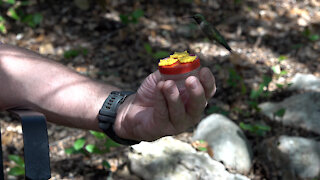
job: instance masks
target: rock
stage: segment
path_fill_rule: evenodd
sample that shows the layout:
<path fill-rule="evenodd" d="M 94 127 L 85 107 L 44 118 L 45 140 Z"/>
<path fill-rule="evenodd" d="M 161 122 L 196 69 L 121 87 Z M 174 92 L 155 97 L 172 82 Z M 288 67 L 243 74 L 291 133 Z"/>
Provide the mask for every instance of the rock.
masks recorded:
<path fill-rule="evenodd" d="M 268 116 L 271 120 L 275 120 L 281 122 L 286 125 L 297 127 L 312 131 L 316 133 L 320 133 L 320 123 L 319 119 L 320 115 L 320 92 L 307 92 L 302 94 L 292 96 L 278 103 L 268 102 L 263 103 L 259 105 L 259 107 L 264 115 Z M 285 109 L 284 115 L 281 117 L 273 115 L 281 109 Z"/>
<path fill-rule="evenodd" d="M 50 54 L 54 54 L 55 51 L 53 45 L 50 43 L 45 43 L 47 44 L 42 44 L 39 48 L 39 53 L 45 55 Z"/>
<path fill-rule="evenodd" d="M 175 179 L 192 180 L 196 179 L 207 180 L 217 179 L 222 180 L 247 180 L 248 178 L 239 174 L 234 174 L 227 172 L 222 164 L 210 158 L 208 154 L 203 152 L 197 152 L 191 145 L 175 139 L 171 137 L 165 137 L 153 142 L 142 142 L 139 144 L 132 146 L 132 151 L 128 155 L 130 163 L 130 167 L 131 171 L 144 179 L 163 180 L 177 180 Z"/>
<path fill-rule="evenodd" d="M 273 172 L 280 170 L 282 178 L 286 180 L 301 178 L 305 179 L 308 178 L 314 178 L 319 177 L 320 173 L 320 143 L 316 141 L 300 137 L 281 136 L 277 138 L 270 138 L 263 141 L 259 148 L 260 154 L 265 154 L 264 161 L 273 166 Z"/>
<path fill-rule="evenodd" d="M 297 73 L 293 78 L 291 82 L 293 84 L 288 88 L 291 90 L 308 90 L 320 92 L 320 78 L 317 77 L 311 74 L 305 74 Z"/>
<path fill-rule="evenodd" d="M 248 173 L 252 165 L 252 150 L 244 134 L 240 128 L 233 122 L 226 117 L 222 115 L 218 114 L 212 114 L 201 121 L 196 130 L 193 137 L 194 140 L 205 140 L 212 147 L 214 156 L 213 159 L 223 162 L 225 166 L 238 172 L 243 173 Z"/>

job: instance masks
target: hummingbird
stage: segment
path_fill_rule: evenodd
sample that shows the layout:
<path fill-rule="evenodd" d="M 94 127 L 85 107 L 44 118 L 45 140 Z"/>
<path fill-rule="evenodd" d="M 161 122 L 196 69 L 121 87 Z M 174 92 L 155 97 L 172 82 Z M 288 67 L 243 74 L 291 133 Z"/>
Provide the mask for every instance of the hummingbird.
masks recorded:
<path fill-rule="evenodd" d="M 191 17 L 192 18 L 199 24 L 199 25 L 204 34 L 211 40 L 214 40 L 220 44 L 224 47 L 229 51 L 232 52 L 232 50 L 224 38 L 215 27 L 208 22 L 202 14 L 196 14 Z"/>

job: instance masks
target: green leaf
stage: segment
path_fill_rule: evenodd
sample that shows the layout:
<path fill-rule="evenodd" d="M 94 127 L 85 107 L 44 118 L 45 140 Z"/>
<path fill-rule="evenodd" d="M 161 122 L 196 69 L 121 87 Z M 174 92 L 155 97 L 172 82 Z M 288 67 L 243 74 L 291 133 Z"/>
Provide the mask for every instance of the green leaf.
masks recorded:
<path fill-rule="evenodd" d="M 21 167 L 14 167 L 10 169 L 8 173 L 9 175 L 16 176 L 24 175 L 25 173 L 25 169 Z"/>
<path fill-rule="evenodd" d="M 169 52 L 165 51 L 156 51 L 158 52 L 154 53 L 153 57 L 156 59 L 159 59 L 164 58 L 169 56 Z"/>
<path fill-rule="evenodd" d="M 110 139 L 107 139 L 105 143 L 106 144 L 104 144 L 107 149 L 107 150 L 111 147 L 117 147 L 121 145 L 119 144 L 114 141 Z"/>
<path fill-rule="evenodd" d="M 242 122 L 241 121 L 239 125 L 241 129 L 242 128 L 244 130 L 253 131 L 253 126 L 250 124 L 246 124 Z"/>
<path fill-rule="evenodd" d="M 83 148 L 85 143 L 85 139 L 83 138 L 79 138 L 81 139 L 77 139 L 74 143 L 74 146 L 73 146 L 76 151 L 77 151 Z"/>
<path fill-rule="evenodd" d="M 286 110 L 283 108 L 280 109 L 274 113 L 275 116 L 282 117 L 284 116 Z"/>
<path fill-rule="evenodd" d="M 107 168 L 108 169 L 112 168 L 111 167 L 111 165 L 107 162 L 109 161 L 103 161 L 102 163 L 103 167 Z"/>
<path fill-rule="evenodd" d="M 107 137 L 104 133 L 90 130 L 89 132 L 98 139 L 105 139 Z"/>
<path fill-rule="evenodd" d="M 0 23 L 0 31 L 5 34 L 7 31 L 5 25 L 2 23 Z"/>
<path fill-rule="evenodd" d="M 217 106 L 212 106 L 207 110 L 207 114 L 217 113 L 227 116 L 229 113 L 230 112 L 226 111 L 223 109 Z"/>
<path fill-rule="evenodd" d="M 149 43 L 144 43 L 144 47 L 146 51 L 148 54 L 152 54 L 152 48 Z"/>
<path fill-rule="evenodd" d="M 98 147 L 93 144 L 89 144 L 85 146 L 85 148 L 89 153 L 100 154 L 102 152 Z"/>
<path fill-rule="evenodd" d="M 75 147 L 73 147 L 65 149 L 65 153 L 71 155 L 69 154 L 73 154 L 77 151 L 73 148 Z"/>
<path fill-rule="evenodd" d="M 282 84 L 278 84 L 277 82 L 276 86 L 281 89 L 282 88 L 285 86 Z"/>
<path fill-rule="evenodd" d="M 136 19 L 137 19 L 143 16 L 144 15 L 144 11 L 140 9 L 138 9 L 134 11 L 131 16 Z"/>
<path fill-rule="evenodd" d="M 120 14 L 119 16 L 122 23 L 124 24 L 128 24 L 129 23 L 129 19 L 128 15 Z"/>
<path fill-rule="evenodd" d="M 280 55 L 278 58 L 279 63 L 280 62 L 287 59 L 288 58 L 284 55 Z"/>
<path fill-rule="evenodd" d="M 33 23 L 36 25 L 40 24 L 42 22 L 43 16 L 39 13 L 35 13 L 33 16 Z"/>
<path fill-rule="evenodd" d="M 200 151 L 205 151 L 206 153 L 207 149 L 206 147 L 198 147 L 196 148 Z"/>
<path fill-rule="evenodd" d="M 21 1 L 20 5 L 22 6 L 26 6 L 30 5 L 30 2 L 26 0 L 27 1 Z"/>
<path fill-rule="evenodd" d="M 14 155 L 9 155 L 8 157 L 11 161 L 15 162 L 18 166 L 23 167 L 24 167 L 24 161 L 20 156 Z"/>
<path fill-rule="evenodd" d="M 295 44 L 291 46 L 291 49 L 298 49 L 304 46 L 305 45 L 298 43 L 300 44 Z"/>
<path fill-rule="evenodd" d="M 0 15 L 0 22 L 4 22 L 4 20 L 3 16 Z"/>
<path fill-rule="evenodd" d="M 276 74 L 280 74 L 281 72 L 280 66 L 278 65 L 273 66 L 271 67 L 272 71 Z"/>
<path fill-rule="evenodd" d="M 286 75 L 288 72 L 284 70 L 283 69 L 280 73 L 280 75 Z"/>
<path fill-rule="evenodd" d="M 316 34 L 312 34 L 314 35 L 310 35 L 309 38 L 308 36 L 309 40 L 314 41 L 316 41 L 320 39 L 320 36 Z"/>
<path fill-rule="evenodd" d="M 82 53 L 85 57 L 88 53 L 88 49 L 84 48 L 82 48 Z"/>
<path fill-rule="evenodd" d="M 256 99 L 261 96 L 262 92 L 263 94 L 263 88 L 266 87 L 262 84 L 260 84 L 258 90 L 252 90 L 250 96 L 251 99 Z"/>
<path fill-rule="evenodd" d="M 5 0 L 4 2 L 11 4 L 15 4 L 15 0 Z"/>
<path fill-rule="evenodd" d="M 80 54 L 79 50 L 67 50 L 69 51 L 65 51 L 64 54 L 64 58 L 68 59 L 73 58 L 79 55 Z"/>
<path fill-rule="evenodd" d="M 305 29 L 302 33 L 303 35 L 307 37 L 311 35 L 311 32 L 309 28 L 308 27 L 306 28 Z"/>
<path fill-rule="evenodd" d="M 257 128 L 257 129 L 265 131 L 270 131 L 271 129 L 271 127 L 266 125 L 257 125 L 259 124 L 255 125 Z"/>
<path fill-rule="evenodd" d="M 9 8 L 8 12 L 7 10 L 7 15 L 12 18 L 16 20 L 20 20 L 20 18 L 18 14 L 17 14 L 15 9 L 11 7 L 12 8 Z"/>
<path fill-rule="evenodd" d="M 272 77 L 268 76 L 263 76 L 263 84 L 266 88 L 272 80 Z"/>

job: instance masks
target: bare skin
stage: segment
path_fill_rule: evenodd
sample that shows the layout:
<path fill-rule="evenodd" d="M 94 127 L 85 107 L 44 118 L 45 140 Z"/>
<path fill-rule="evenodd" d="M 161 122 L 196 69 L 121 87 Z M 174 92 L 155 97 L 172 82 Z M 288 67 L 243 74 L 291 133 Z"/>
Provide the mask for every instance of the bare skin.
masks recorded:
<path fill-rule="evenodd" d="M 96 81 L 81 75 L 66 67 L 33 52 L 28 50 L 8 45 L 0 44 L 0 110 L 5 110 L 16 107 L 28 107 L 44 113 L 48 121 L 58 124 L 77 128 L 95 130 L 100 131 L 98 124 L 97 115 L 103 103 L 112 90 L 120 90 L 119 88 Z M 200 79 L 192 76 L 188 78 L 185 83 L 190 96 L 185 105 L 181 101 L 178 90 L 174 82 L 169 80 L 165 81 L 161 81 L 159 72 L 157 71 L 148 76 L 135 94 L 128 97 L 123 104 L 119 107 L 114 129 L 117 135 L 123 138 L 130 139 L 151 141 L 167 135 L 172 135 L 180 133 L 199 122 L 201 114 L 206 106 L 207 100 L 211 98 L 215 92 L 215 81 L 211 71 L 207 68 L 200 69 Z"/>

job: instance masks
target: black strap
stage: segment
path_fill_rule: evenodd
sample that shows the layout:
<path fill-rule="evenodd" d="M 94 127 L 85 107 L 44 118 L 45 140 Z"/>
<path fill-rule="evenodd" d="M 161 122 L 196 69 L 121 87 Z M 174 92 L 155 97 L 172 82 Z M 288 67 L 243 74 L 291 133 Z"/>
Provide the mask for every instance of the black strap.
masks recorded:
<path fill-rule="evenodd" d="M 44 115 L 40 113 L 27 110 L 14 110 L 10 111 L 20 119 L 21 119 L 23 133 L 24 147 L 25 172 L 25 178 L 35 180 L 42 180 L 51 178 L 50 162 L 49 151 L 48 138 L 46 122 Z"/>
<path fill-rule="evenodd" d="M 4 180 L 3 163 L 3 159 L 2 148 L 1 133 L 1 125 L 0 127 L 0 179 L 3 180 Z"/>
<path fill-rule="evenodd" d="M 108 97 L 105 101 L 102 107 L 99 112 L 98 118 L 99 122 L 99 126 L 109 137 L 110 138 L 116 142 L 123 145 L 132 145 L 140 143 L 140 141 L 138 141 L 127 139 L 120 138 L 114 131 L 113 126 L 116 118 L 117 112 L 118 107 L 122 104 L 127 97 L 134 93 L 135 92 L 127 91 L 122 91 L 120 92 L 116 91 L 112 91 Z"/>

